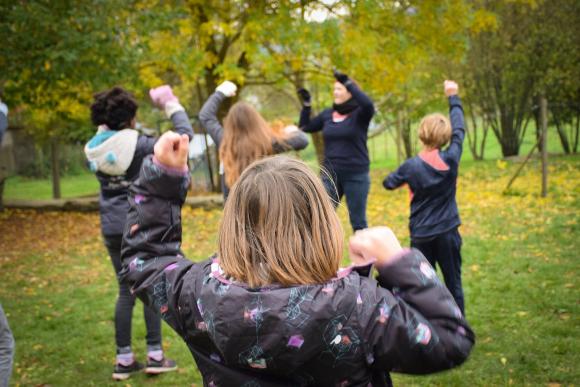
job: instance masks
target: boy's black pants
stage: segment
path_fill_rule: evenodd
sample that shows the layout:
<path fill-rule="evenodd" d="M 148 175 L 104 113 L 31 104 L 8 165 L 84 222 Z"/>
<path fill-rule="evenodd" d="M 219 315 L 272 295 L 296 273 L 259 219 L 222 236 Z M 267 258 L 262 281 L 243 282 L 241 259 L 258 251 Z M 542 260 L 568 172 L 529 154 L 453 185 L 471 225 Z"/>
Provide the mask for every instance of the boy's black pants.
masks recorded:
<path fill-rule="evenodd" d="M 462 240 L 457 228 L 455 228 L 442 234 L 427 238 L 412 238 L 411 242 L 411 246 L 421 251 L 435 270 L 437 263 L 443 275 L 446 286 L 454 298 L 462 313 L 465 315 L 464 297 L 461 278 L 461 269 L 462 263 L 461 250 Z"/>

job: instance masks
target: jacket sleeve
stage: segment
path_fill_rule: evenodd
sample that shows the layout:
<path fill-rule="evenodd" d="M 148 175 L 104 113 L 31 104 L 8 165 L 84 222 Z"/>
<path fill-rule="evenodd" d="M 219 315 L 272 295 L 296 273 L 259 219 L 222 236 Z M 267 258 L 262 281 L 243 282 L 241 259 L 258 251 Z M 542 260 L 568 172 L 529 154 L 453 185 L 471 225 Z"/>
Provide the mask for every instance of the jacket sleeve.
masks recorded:
<path fill-rule="evenodd" d="M 311 113 L 311 106 L 303 106 L 301 111 L 299 125 L 298 125 L 301 130 L 308 133 L 321 131 L 323 129 L 325 120 L 326 120 L 329 114 L 331 114 L 330 109 L 326 109 L 315 117 L 311 119 L 310 117 Z"/>
<path fill-rule="evenodd" d="M 187 134 L 191 142 L 193 138 L 194 132 L 191 123 L 187 114 L 184 110 L 179 110 L 172 114 L 170 118 L 172 122 L 175 133 L 176 132 L 179 134 Z"/>
<path fill-rule="evenodd" d="M 449 97 L 450 120 L 452 129 L 452 134 L 450 144 L 445 153 L 447 161 L 457 164 L 459 163 L 462 153 L 462 148 L 465 135 L 465 131 L 464 114 L 461 102 L 460 97 L 456 95 Z"/>
<path fill-rule="evenodd" d="M 5 133 L 8 126 L 8 120 L 7 118 L 8 110 L 5 104 L 1 102 L 0 103 L 0 145 L 1 145 L 3 137 Z"/>
<path fill-rule="evenodd" d="M 139 177 L 130 189 L 129 200 L 130 208 L 125 226 L 122 250 L 123 269 L 119 276 L 121 281 L 130 285 L 132 291 L 147 305 L 161 314 L 162 318 L 181 335 L 185 334 L 184 319 L 188 317 L 179 310 L 192 311 L 192 307 L 186 304 L 195 297 L 191 294 L 181 298 L 184 286 L 184 280 L 197 265 L 184 258 L 181 248 L 181 206 L 184 202 L 189 184 L 189 172 L 170 170 L 155 162 L 152 156 L 148 156 L 143 163 Z M 187 285 L 188 293 L 192 292 L 193 287 Z"/>
<path fill-rule="evenodd" d="M 174 131 L 180 134 L 187 134 L 191 142 L 193 138 L 194 132 L 188 116 L 186 112 L 181 109 L 173 113 L 170 118 L 171 119 Z M 158 139 L 158 137 L 152 137 L 141 135 L 138 140 L 137 150 L 143 157 L 147 155 L 152 154 L 154 150 L 154 146 Z"/>
<path fill-rule="evenodd" d="M 348 91 L 352 94 L 353 98 L 358 102 L 360 109 L 357 119 L 363 124 L 364 128 L 368 130 L 368 126 L 375 112 L 373 101 L 355 84 L 352 81 L 347 83 L 346 87 Z"/>
<path fill-rule="evenodd" d="M 391 190 L 398 188 L 404 184 L 408 183 L 406 173 L 406 163 L 403 163 L 396 171 L 391 173 L 384 179 L 383 184 L 384 188 Z"/>
<path fill-rule="evenodd" d="M 461 364 L 467 359 L 475 340 L 475 336 L 446 287 L 440 282 L 434 270 L 418 250 L 405 250 L 396 260 L 387 266 L 377 266 L 379 287 L 372 281 L 361 280 L 361 291 L 362 307 L 359 318 L 367 352 L 367 359 L 373 368 L 380 370 L 416 374 L 431 373 L 452 368 Z"/>
<path fill-rule="evenodd" d="M 273 149 L 275 153 L 280 153 L 285 152 L 291 150 L 295 150 L 297 151 L 306 148 L 309 142 L 306 134 L 300 131 L 296 131 L 298 132 L 294 133 L 288 138 L 281 141 L 276 140 L 273 144 Z"/>
<path fill-rule="evenodd" d="M 219 146 L 223 137 L 223 133 L 224 129 L 219 121 L 217 117 L 217 113 L 222 101 L 226 98 L 224 94 L 216 91 L 208 99 L 204 104 L 199 114 L 199 120 L 217 146 Z"/>

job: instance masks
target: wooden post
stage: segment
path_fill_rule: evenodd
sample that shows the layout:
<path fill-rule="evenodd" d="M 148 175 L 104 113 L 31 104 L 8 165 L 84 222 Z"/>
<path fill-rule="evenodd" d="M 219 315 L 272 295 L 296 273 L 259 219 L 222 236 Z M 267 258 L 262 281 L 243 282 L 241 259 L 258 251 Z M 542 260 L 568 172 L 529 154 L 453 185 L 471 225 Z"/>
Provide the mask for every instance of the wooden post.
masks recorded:
<path fill-rule="evenodd" d="M 59 149 L 58 140 L 54 137 L 51 141 L 51 155 L 52 185 L 53 199 L 61 199 L 60 180 L 59 155 Z"/>
<path fill-rule="evenodd" d="M 389 139 L 388 135 L 389 137 L 388 129 L 384 131 L 384 138 L 385 154 L 385 158 L 387 158 L 387 156 L 389 153 L 389 148 L 388 143 Z"/>
<path fill-rule="evenodd" d="M 548 163 L 547 136 L 548 119 L 547 104 L 547 100 L 543 94 L 540 100 L 540 109 L 542 132 L 542 144 L 541 148 L 542 160 L 542 187 L 541 196 L 546 198 L 547 194 L 547 185 Z"/>
<path fill-rule="evenodd" d="M 209 146 L 207 136 L 208 136 L 207 131 L 206 133 L 204 128 L 203 137 L 204 135 L 205 147 L 205 153 L 208 170 L 211 189 L 212 193 L 218 191 L 217 186 L 214 182 L 213 170 L 212 163 Z M 220 185 L 220 182 L 218 177 L 218 183 L 216 184 Z M 216 143 L 216 149 L 218 148 Z"/>
<path fill-rule="evenodd" d="M 401 142 L 402 138 L 402 130 L 403 120 L 401 111 L 399 110 L 397 114 L 396 138 L 397 158 L 397 164 L 399 165 L 401 164 L 402 154 L 402 146 Z"/>

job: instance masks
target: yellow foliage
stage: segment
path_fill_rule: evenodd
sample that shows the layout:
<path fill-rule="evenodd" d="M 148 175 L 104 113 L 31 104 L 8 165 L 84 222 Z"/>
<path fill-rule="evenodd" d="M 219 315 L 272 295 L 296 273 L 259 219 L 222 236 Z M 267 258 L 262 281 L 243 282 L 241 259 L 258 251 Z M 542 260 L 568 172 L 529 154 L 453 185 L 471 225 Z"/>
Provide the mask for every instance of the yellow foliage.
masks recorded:
<path fill-rule="evenodd" d="M 498 22 L 497 15 L 484 9 L 480 9 L 475 12 L 473 17 L 473 21 L 471 26 L 471 30 L 474 34 L 478 34 L 482 32 L 493 31 L 497 30 L 498 26 Z"/>
<path fill-rule="evenodd" d="M 140 78 L 147 87 L 151 88 L 159 86 L 163 84 L 163 80 L 158 77 L 154 67 L 152 66 L 144 66 L 139 69 L 139 74 Z"/>

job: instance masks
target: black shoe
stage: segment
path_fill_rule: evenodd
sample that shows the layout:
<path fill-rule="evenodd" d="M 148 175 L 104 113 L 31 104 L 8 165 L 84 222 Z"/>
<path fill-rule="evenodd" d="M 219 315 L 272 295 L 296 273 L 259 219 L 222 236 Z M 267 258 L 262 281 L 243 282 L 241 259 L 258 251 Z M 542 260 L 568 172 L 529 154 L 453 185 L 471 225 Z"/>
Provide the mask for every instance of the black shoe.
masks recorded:
<path fill-rule="evenodd" d="M 127 366 L 117 363 L 115 366 L 114 371 L 112 375 L 113 379 L 119 381 L 128 379 L 133 373 L 141 371 L 144 367 L 143 364 L 133 360 L 133 363 Z"/>
<path fill-rule="evenodd" d="M 147 364 L 145 369 L 145 373 L 151 375 L 155 375 L 163 373 L 175 371 L 177 370 L 177 366 L 175 361 L 168 359 L 164 357 L 161 361 L 157 361 L 153 359 L 148 357 Z"/>

